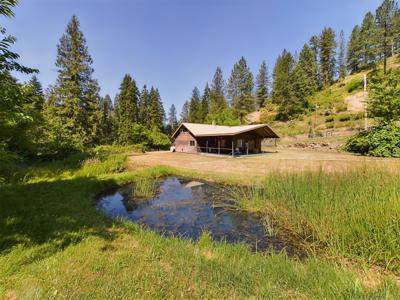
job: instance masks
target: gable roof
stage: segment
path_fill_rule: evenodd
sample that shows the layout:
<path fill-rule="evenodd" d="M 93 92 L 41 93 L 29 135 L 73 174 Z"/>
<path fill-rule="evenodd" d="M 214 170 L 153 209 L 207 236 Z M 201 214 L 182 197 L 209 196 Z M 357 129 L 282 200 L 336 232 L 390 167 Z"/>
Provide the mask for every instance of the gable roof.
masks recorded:
<path fill-rule="evenodd" d="M 186 128 L 194 137 L 217 136 L 232 136 L 251 131 L 255 131 L 264 138 L 279 138 L 279 136 L 266 124 L 245 125 L 233 126 L 227 126 L 215 125 L 192 123 L 181 123 L 180 125 L 171 137 L 175 138 L 179 132 L 182 126 Z"/>

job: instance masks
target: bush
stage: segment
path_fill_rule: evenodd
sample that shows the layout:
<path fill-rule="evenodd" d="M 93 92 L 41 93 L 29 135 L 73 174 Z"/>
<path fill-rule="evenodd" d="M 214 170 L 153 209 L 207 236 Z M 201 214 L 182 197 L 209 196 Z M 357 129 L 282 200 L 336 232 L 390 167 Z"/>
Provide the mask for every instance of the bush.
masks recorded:
<path fill-rule="evenodd" d="M 358 78 L 356 78 L 349 82 L 349 83 L 346 88 L 347 92 L 350 93 L 357 90 L 362 90 L 363 88 L 363 80 Z"/>
<path fill-rule="evenodd" d="M 327 123 L 326 126 L 327 130 L 328 129 L 334 128 L 334 124 L 332 121 L 331 123 Z"/>
<path fill-rule="evenodd" d="M 365 155 L 375 156 L 382 157 L 400 157 L 400 128 L 393 123 L 383 123 L 380 125 L 360 133 L 350 138 L 347 142 L 344 149 L 350 152 L 359 153 Z"/>
<path fill-rule="evenodd" d="M 356 112 L 358 113 L 352 114 L 352 119 L 355 120 L 359 120 L 364 118 L 364 112 Z"/>
<path fill-rule="evenodd" d="M 328 116 L 325 118 L 325 122 L 328 123 L 334 122 L 334 116 Z"/>
<path fill-rule="evenodd" d="M 343 114 L 338 116 L 338 120 L 341 122 L 350 121 L 351 117 L 349 114 Z"/>
<path fill-rule="evenodd" d="M 336 105 L 336 112 L 342 112 L 347 111 L 347 105 L 344 103 L 340 103 Z"/>

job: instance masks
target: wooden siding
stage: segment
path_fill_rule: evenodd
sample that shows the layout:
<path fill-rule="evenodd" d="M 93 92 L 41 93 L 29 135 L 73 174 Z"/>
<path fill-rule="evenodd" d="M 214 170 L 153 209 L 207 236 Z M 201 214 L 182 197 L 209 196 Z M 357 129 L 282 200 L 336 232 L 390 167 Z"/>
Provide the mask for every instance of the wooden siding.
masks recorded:
<path fill-rule="evenodd" d="M 177 152 L 196 153 L 198 152 L 196 138 L 192 136 L 189 132 L 185 131 L 181 131 L 177 137 L 176 138 L 174 144 L 176 153 Z M 194 146 L 190 146 L 190 141 L 194 141 Z"/>

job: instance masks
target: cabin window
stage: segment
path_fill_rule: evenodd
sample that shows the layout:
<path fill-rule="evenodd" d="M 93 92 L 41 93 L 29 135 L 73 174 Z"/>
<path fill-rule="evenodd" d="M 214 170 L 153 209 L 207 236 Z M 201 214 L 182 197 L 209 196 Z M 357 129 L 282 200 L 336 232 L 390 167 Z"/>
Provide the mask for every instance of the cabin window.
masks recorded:
<path fill-rule="evenodd" d="M 195 141 L 194 140 L 190 140 L 190 146 L 195 146 Z"/>

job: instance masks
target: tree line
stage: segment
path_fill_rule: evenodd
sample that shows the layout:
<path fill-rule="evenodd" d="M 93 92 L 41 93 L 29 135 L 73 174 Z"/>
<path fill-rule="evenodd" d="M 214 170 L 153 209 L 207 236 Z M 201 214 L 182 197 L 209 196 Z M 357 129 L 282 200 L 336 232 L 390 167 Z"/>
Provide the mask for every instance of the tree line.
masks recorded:
<path fill-rule="evenodd" d="M 368 12 L 365 16 L 361 25 L 355 26 L 347 43 L 342 29 L 338 35 L 331 27 L 325 27 L 320 34 L 312 36 L 302 48 L 299 54 L 293 54 L 284 49 L 276 60 L 270 81 L 267 65 L 263 61 L 255 80 L 243 56 L 233 67 L 231 74 L 226 85 L 223 79 L 221 69 L 217 68 L 212 83 L 211 90 L 206 83 L 202 97 L 197 87 L 193 90 L 191 98 L 183 105 L 181 119 L 188 122 L 209 123 L 214 122 L 228 125 L 239 124 L 246 121 L 245 115 L 268 104 L 276 107 L 277 112 L 276 119 L 284 121 L 294 118 L 307 111 L 316 109 L 308 101 L 309 97 L 318 91 L 331 85 L 338 80 L 342 80 L 348 73 L 353 73 L 365 69 L 376 68 L 382 61 L 384 73 L 387 73 L 387 58 L 398 53 L 400 46 L 400 12 L 397 2 L 393 0 L 384 0 L 380 6 L 376 9 L 375 14 Z M 213 86 L 221 87 L 217 91 Z M 212 107 L 220 107 L 213 111 Z"/>
<path fill-rule="evenodd" d="M 72 152 L 85 150 L 101 144 L 118 144 L 123 145 L 140 143 L 149 148 L 161 148 L 169 145 L 170 141 L 165 123 L 165 114 L 160 94 L 157 88 L 153 87 L 149 89 L 145 85 L 140 91 L 131 75 L 125 74 L 113 103 L 110 95 L 100 96 L 100 87 L 94 76 L 93 61 L 89 53 L 84 35 L 80 28 L 79 20 L 73 16 L 58 44 L 56 61 L 57 77 L 56 82 L 45 91 L 35 74 L 38 70 L 23 66 L 18 63 L 19 55 L 11 51 L 11 47 L 16 41 L 15 37 L 6 34 L 6 28 L 0 28 L 0 100 L 0 154 L 5 162 L 18 155 L 29 157 L 59 157 Z M 0 17 L 13 18 L 12 8 L 17 5 L 17 0 L 9 0 L 0 3 Z M 11 71 L 33 74 L 32 79 L 25 83 L 20 83 L 11 75 Z"/>

